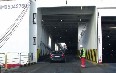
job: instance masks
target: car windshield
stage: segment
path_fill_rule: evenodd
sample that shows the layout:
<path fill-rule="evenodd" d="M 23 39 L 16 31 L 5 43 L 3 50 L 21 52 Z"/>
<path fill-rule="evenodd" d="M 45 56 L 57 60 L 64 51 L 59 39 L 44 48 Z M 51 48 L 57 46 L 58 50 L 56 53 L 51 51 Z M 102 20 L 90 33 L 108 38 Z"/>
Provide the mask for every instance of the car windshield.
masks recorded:
<path fill-rule="evenodd" d="M 56 51 L 52 52 L 52 54 L 62 54 L 62 52 L 60 51 Z"/>

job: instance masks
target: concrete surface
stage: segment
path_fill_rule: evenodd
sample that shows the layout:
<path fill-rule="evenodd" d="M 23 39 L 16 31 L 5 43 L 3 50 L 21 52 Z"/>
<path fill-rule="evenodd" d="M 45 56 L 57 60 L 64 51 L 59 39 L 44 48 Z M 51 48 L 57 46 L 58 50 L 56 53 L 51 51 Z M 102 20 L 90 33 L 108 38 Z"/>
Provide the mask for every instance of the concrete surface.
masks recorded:
<path fill-rule="evenodd" d="M 88 61 L 86 61 L 86 68 L 81 68 L 80 65 L 80 60 L 75 58 L 74 56 L 67 56 L 67 60 L 66 63 L 58 62 L 50 63 L 48 59 L 45 60 L 41 62 L 39 62 L 36 64 L 29 66 L 16 68 L 10 69 L 4 72 L 4 69 L 2 69 L 2 73 L 116 73 L 116 63 L 106 63 L 98 65 L 99 64 L 94 64 Z"/>

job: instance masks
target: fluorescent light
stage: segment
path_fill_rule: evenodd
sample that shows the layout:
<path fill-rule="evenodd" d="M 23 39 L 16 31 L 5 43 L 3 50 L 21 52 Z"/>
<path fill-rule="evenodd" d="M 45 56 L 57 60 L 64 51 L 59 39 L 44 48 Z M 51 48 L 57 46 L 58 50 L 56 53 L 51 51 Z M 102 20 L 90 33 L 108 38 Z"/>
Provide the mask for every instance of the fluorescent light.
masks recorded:
<path fill-rule="evenodd" d="M 109 28 L 116 29 L 116 27 L 111 27 Z"/>
<path fill-rule="evenodd" d="M 81 5 L 81 11 L 83 7 Z"/>
<path fill-rule="evenodd" d="M 80 20 L 81 22 L 81 19 Z"/>

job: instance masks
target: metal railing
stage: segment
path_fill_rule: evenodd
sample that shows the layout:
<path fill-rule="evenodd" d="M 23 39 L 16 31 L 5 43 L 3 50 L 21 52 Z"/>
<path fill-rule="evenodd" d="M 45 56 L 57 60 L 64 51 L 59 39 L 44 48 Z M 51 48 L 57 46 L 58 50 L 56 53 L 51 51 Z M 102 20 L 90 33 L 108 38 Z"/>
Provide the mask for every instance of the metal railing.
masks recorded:
<path fill-rule="evenodd" d="M 6 53 L 0 53 L 0 70 L 1 68 L 5 68 L 5 70 L 6 70 L 10 68 L 13 68 L 26 65 L 29 64 L 29 56 L 30 58 L 29 53 L 25 52 L 20 52 L 22 53 L 16 52 L 8 52 Z"/>
<path fill-rule="evenodd" d="M 41 49 L 44 49 L 46 53 L 48 50 L 50 52 L 53 50 L 46 45 L 46 44 L 41 41 L 41 45 L 40 43 Z"/>

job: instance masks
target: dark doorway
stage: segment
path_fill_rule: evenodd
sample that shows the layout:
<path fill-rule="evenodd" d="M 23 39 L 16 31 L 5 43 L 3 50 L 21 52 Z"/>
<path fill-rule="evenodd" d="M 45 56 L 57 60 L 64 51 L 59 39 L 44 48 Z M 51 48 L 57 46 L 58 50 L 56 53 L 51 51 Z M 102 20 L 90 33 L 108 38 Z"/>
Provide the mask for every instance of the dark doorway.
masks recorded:
<path fill-rule="evenodd" d="M 116 63 L 116 16 L 105 16 L 101 17 L 102 32 L 102 51 L 103 59 L 103 63 Z"/>

